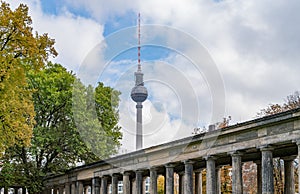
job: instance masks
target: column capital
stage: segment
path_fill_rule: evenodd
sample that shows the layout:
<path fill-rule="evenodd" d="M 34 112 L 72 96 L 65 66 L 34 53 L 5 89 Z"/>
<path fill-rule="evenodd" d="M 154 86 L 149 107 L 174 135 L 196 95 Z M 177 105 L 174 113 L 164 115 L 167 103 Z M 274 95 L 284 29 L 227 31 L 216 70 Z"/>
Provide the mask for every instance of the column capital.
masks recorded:
<path fill-rule="evenodd" d="M 194 164 L 196 162 L 192 160 L 187 159 L 189 160 L 183 160 L 182 162 L 185 164 Z"/>
<path fill-rule="evenodd" d="M 244 152 L 242 151 L 236 151 L 238 150 L 234 151 L 228 152 L 228 155 L 231 155 L 232 157 L 237 156 L 243 156 L 244 154 Z"/>
<path fill-rule="evenodd" d="M 150 167 L 149 170 L 152 171 L 158 171 L 159 169 L 159 167 Z"/>
<path fill-rule="evenodd" d="M 289 156 L 281 157 L 282 160 L 287 161 L 292 161 L 298 157 L 294 155 L 291 156 Z"/>
<path fill-rule="evenodd" d="M 138 169 L 134 172 L 137 173 L 142 173 L 146 170 L 144 169 Z"/>
<path fill-rule="evenodd" d="M 262 151 L 273 151 L 274 149 L 275 148 L 270 145 L 264 145 L 257 148 L 261 149 L 259 150 Z"/>
<path fill-rule="evenodd" d="M 165 164 L 165 167 L 168 168 L 174 168 L 175 166 L 175 164 L 171 163 Z"/>
<path fill-rule="evenodd" d="M 91 183 L 98 187 L 99 185 L 100 187 L 100 177 L 93 177 L 92 182 L 94 183 Z"/>
<path fill-rule="evenodd" d="M 129 176 L 133 173 L 130 171 L 123 171 L 122 174 L 124 176 Z"/>
<path fill-rule="evenodd" d="M 185 173 L 185 171 L 179 171 L 181 172 L 177 172 L 177 173 L 179 176 L 183 176 Z"/>
<path fill-rule="evenodd" d="M 204 169 L 206 168 L 197 168 L 199 169 L 194 169 L 194 172 L 197 173 L 201 173 L 203 170 Z"/>
<path fill-rule="evenodd" d="M 217 157 L 213 155 L 208 155 L 203 157 L 206 161 L 209 160 L 217 160 Z"/>
<path fill-rule="evenodd" d="M 118 173 L 114 173 L 110 175 L 112 176 L 110 177 L 120 177 L 122 175 Z"/>
<path fill-rule="evenodd" d="M 300 139 L 297 139 L 292 142 L 296 143 L 299 147 L 300 145 Z"/>
<path fill-rule="evenodd" d="M 103 175 L 99 178 L 103 179 L 107 179 L 106 180 L 112 176 L 109 175 Z"/>

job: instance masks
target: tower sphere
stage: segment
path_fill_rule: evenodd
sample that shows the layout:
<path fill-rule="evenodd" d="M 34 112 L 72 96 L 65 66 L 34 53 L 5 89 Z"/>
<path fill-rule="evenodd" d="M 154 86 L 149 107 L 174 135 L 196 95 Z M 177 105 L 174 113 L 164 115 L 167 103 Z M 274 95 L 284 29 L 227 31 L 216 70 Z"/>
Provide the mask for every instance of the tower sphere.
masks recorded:
<path fill-rule="evenodd" d="M 134 87 L 133 86 L 131 93 L 131 97 L 133 101 L 138 102 L 143 102 L 147 99 L 148 95 L 148 93 L 146 87 L 139 85 Z"/>

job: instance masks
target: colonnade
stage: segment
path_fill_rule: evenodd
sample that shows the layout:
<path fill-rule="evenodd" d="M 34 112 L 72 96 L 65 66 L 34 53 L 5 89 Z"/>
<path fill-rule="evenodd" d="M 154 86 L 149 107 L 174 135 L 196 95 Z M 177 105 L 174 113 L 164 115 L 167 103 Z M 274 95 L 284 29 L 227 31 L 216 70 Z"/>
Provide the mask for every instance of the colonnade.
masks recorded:
<path fill-rule="evenodd" d="M 10 188 L 5 187 L 1 187 L 0 185 L 0 193 L 7 194 L 9 193 L 9 190 L 13 192 L 13 194 L 19 194 L 17 193 L 26 194 L 26 188 L 17 186 L 13 187 L 8 187 Z"/>
<path fill-rule="evenodd" d="M 62 185 L 58 185 L 52 188 L 49 188 L 45 189 L 43 194 L 88 194 L 90 189 L 90 191 L 92 191 L 92 187 L 91 189 L 92 184 L 86 185 L 81 181 L 73 181 L 75 182 L 67 183 Z M 100 189 L 94 188 L 94 192 L 95 191 Z"/>
<path fill-rule="evenodd" d="M 174 194 L 174 173 L 177 173 L 179 177 L 179 193 L 190 194 L 202 194 L 202 177 L 201 173 L 204 168 L 206 168 L 206 194 L 217 194 L 221 193 L 220 166 L 217 166 L 218 156 L 207 156 L 201 159 L 191 159 L 178 162 L 164 164 L 160 166 L 151 167 L 147 169 L 138 169 L 134 171 L 125 171 L 118 173 L 104 175 L 100 177 L 94 177 L 90 182 L 89 180 L 90 185 L 83 184 L 83 181 L 78 181 L 64 185 L 56 189 L 57 193 L 62 194 L 81 194 L 86 193 L 85 187 L 90 186 L 93 194 L 109 194 L 108 187 L 111 183 L 111 194 L 118 194 L 118 182 L 123 181 L 123 194 L 143 194 L 143 180 L 145 176 L 150 177 L 150 194 L 157 194 L 158 187 L 157 180 L 159 175 L 163 175 L 165 178 L 165 194 Z M 274 148 L 270 146 L 264 146 L 259 149 L 261 157 L 259 160 L 254 161 L 257 166 L 257 188 L 258 194 L 274 194 L 273 155 Z M 227 153 L 230 157 L 232 169 L 232 194 L 243 194 L 243 183 L 242 168 L 244 152 L 242 151 L 235 151 L 233 152 Z M 293 162 L 296 156 L 289 156 L 281 158 L 284 160 L 284 169 L 285 183 L 284 188 L 285 194 L 290 194 L 295 193 L 294 168 Z M 198 161 L 205 161 L 205 165 L 200 168 L 196 165 Z M 184 166 L 181 171 L 177 171 L 179 165 Z M 299 142 L 298 145 L 297 143 L 299 151 Z"/>

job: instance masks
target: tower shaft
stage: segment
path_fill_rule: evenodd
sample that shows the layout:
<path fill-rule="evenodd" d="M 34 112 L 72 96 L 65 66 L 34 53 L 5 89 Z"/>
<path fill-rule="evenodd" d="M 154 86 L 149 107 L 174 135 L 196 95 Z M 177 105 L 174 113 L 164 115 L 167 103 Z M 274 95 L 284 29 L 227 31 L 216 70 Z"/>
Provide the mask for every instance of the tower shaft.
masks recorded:
<path fill-rule="evenodd" d="M 136 123 L 136 149 L 138 150 L 143 148 L 143 134 L 142 117 L 142 110 L 143 106 L 141 102 L 137 102 L 136 108 L 137 112 Z"/>

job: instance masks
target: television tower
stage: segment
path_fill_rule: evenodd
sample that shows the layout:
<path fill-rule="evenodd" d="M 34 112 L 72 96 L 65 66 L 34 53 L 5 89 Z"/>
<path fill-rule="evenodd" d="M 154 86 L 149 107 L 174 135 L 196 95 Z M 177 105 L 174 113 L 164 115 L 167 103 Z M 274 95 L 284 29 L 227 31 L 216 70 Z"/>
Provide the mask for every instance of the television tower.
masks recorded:
<path fill-rule="evenodd" d="M 143 107 L 142 102 L 143 102 L 147 99 L 148 95 L 148 93 L 146 87 L 144 86 L 143 77 L 144 74 L 142 72 L 140 60 L 140 52 L 141 46 L 140 41 L 141 37 L 140 28 L 140 12 L 138 15 L 138 67 L 136 72 L 134 73 L 135 77 L 135 86 L 132 88 L 131 95 L 132 100 L 136 102 L 136 111 L 137 109 L 136 116 L 136 150 L 142 149 L 143 147 L 143 138 L 142 119 L 142 109 Z"/>

